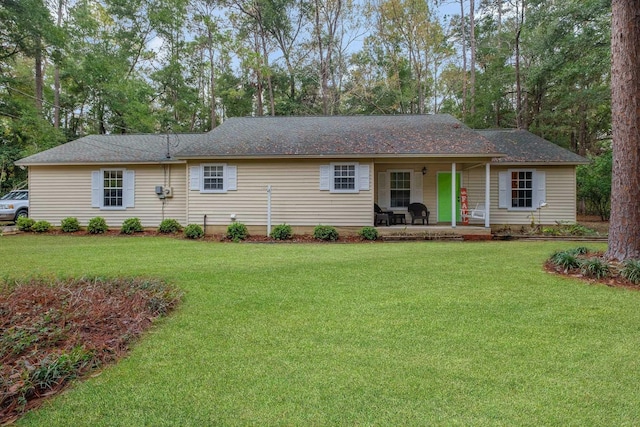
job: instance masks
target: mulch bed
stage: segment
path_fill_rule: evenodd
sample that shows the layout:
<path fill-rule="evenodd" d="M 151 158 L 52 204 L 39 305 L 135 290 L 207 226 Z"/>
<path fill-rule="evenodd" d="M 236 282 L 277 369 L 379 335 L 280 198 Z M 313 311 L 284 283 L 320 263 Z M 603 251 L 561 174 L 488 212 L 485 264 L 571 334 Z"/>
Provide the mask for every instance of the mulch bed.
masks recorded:
<path fill-rule="evenodd" d="M 583 274 L 579 268 L 573 268 L 566 270 L 561 267 L 554 264 L 549 260 L 547 260 L 544 265 L 544 269 L 549 273 L 556 274 L 580 280 L 588 284 L 599 284 L 611 287 L 625 288 L 638 291 L 640 289 L 640 285 L 635 284 L 624 277 L 620 275 L 621 264 L 614 262 L 608 262 L 610 269 L 610 273 L 608 277 L 600 278 L 594 278 Z M 603 252 L 591 252 L 578 257 L 584 259 L 599 257 L 603 258 Z"/>
<path fill-rule="evenodd" d="M 96 370 L 121 358 L 128 352 L 130 345 L 148 329 L 157 317 L 165 315 L 176 306 L 182 294 L 173 287 L 154 279 L 114 279 L 86 278 L 75 280 L 34 280 L 24 283 L 0 282 L 0 394 L 0 425 L 11 423 L 29 409 L 39 406 L 45 398 L 61 392 L 72 379 L 85 377 Z"/>

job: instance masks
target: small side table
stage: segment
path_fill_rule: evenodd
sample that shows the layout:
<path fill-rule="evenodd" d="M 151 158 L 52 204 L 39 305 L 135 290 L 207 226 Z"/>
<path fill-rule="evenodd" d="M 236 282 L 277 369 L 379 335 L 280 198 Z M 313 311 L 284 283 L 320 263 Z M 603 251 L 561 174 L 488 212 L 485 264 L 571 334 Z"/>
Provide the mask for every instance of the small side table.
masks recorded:
<path fill-rule="evenodd" d="M 406 224 L 406 218 L 404 213 L 393 213 L 391 221 L 394 225 L 397 224 Z"/>

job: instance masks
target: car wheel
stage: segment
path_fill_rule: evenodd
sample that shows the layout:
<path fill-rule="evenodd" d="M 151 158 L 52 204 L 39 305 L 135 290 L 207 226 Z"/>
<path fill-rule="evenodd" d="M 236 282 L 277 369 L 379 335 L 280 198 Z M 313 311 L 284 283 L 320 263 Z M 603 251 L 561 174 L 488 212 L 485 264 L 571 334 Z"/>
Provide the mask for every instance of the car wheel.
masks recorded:
<path fill-rule="evenodd" d="M 27 217 L 28 215 L 28 211 L 23 209 L 23 210 L 18 211 L 16 214 L 15 221 L 19 220 L 17 219 L 23 217 Z"/>

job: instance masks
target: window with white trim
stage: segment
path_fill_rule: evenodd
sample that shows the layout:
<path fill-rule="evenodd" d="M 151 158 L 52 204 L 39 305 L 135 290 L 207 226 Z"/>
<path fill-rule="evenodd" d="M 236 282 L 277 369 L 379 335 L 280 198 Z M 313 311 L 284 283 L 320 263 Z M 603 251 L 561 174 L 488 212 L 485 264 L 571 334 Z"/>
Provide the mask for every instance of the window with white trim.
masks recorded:
<path fill-rule="evenodd" d="M 123 207 L 123 191 L 124 187 L 123 178 L 123 170 L 103 170 L 103 207 Z"/>
<path fill-rule="evenodd" d="M 511 191 L 511 208 L 533 208 L 533 179 L 534 171 L 529 171 L 521 170 L 519 171 L 511 171 L 510 187 Z"/>
<path fill-rule="evenodd" d="M 224 188 L 224 165 L 203 165 L 202 169 L 203 185 L 203 191 L 222 191 Z"/>
<path fill-rule="evenodd" d="M 370 164 L 365 164 L 341 162 L 342 163 L 334 163 L 320 166 L 320 190 L 329 191 L 333 193 L 357 193 L 360 191 L 365 191 L 370 190 Z"/>
<path fill-rule="evenodd" d="M 499 208 L 505 208 L 511 211 L 532 211 L 538 208 L 542 202 L 546 200 L 546 174 L 544 170 L 528 169 L 511 169 L 499 172 Z"/>
<path fill-rule="evenodd" d="M 195 191 L 199 191 L 203 193 L 225 193 L 229 191 L 237 190 L 237 166 L 222 164 L 201 164 L 197 166 L 191 166 L 189 169 L 190 190 Z"/>
<path fill-rule="evenodd" d="M 134 203 L 135 171 L 122 168 L 123 169 L 103 169 L 96 171 L 92 171 L 91 181 L 92 189 L 92 207 L 108 210 L 114 210 L 130 208 L 134 208 Z"/>
<path fill-rule="evenodd" d="M 356 191 L 356 164 L 336 164 L 334 166 L 333 187 L 334 191 Z"/>
<path fill-rule="evenodd" d="M 390 183 L 390 208 L 405 208 L 409 206 L 411 197 L 411 172 L 407 171 L 392 171 L 389 173 Z"/>

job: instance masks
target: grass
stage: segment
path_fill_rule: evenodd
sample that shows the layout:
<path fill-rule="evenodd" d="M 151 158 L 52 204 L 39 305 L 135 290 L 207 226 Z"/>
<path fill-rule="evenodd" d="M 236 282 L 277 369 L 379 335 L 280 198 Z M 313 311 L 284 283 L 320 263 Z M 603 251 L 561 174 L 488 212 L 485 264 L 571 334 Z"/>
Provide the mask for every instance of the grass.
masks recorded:
<path fill-rule="evenodd" d="M 3 274 L 11 277 L 29 275 L 137 275 L 161 277 L 185 290 L 186 296 L 178 311 L 158 324 L 135 348 L 129 357 L 24 417 L 19 426 L 245 425 L 640 425 L 640 360 L 636 355 L 640 342 L 640 292 L 588 284 L 544 273 L 541 266 L 553 251 L 574 247 L 573 243 L 523 242 L 275 245 L 211 243 L 164 238 L 87 237 L 22 235 L 0 237 L 0 259 L 4 260 Z"/>

